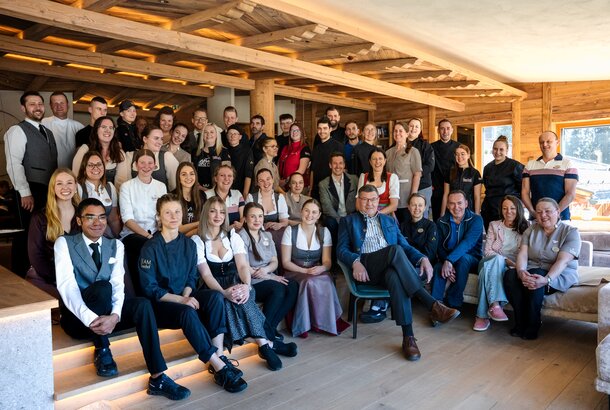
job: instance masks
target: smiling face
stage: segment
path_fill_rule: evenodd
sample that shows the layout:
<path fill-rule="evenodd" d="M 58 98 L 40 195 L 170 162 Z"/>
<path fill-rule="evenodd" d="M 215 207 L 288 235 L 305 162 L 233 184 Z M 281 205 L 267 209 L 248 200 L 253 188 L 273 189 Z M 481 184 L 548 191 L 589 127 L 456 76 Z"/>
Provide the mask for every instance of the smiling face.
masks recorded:
<path fill-rule="evenodd" d="M 496 162 L 501 162 L 505 160 L 507 155 L 507 144 L 503 141 L 496 141 L 493 145 L 492 151 L 494 158 Z"/>
<path fill-rule="evenodd" d="M 70 201 L 76 192 L 76 182 L 73 176 L 67 173 L 61 173 L 57 174 L 55 182 L 54 190 L 57 200 L 66 201 Z"/>
<path fill-rule="evenodd" d="M 40 122 L 44 116 L 45 110 L 43 99 L 39 96 L 34 95 L 30 95 L 25 98 L 25 106 L 21 106 L 22 111 L 23 111 L 27 118 L 37 122 Z"/>
<path fill-rule="evenodd" d="M 66 119 L 68 114 L 68 103 L 67 98 L 63 95 L 55 95 L 50 97 L 50 103 L 51 109 L 55 117 L 62 119 Z"/>
<path fill-rule="evenodd" d="M 360 192 L 357 197 L 358 203 L 358 209 L 363 212 L 364 212 L 370 217 L 374 216 L 378 212 L 379 196 L 377 192 Z"/>
<path fill-rule="evenodd" d="M 163 132 L 164 133 L 168 133 L 170 132 L 173 125 L 173 116 L 170 114 L 161 114 L 159 120 L 159 126 Z"/>
<path fill-rule="evenodd" d="M 228 192 L 233 184 L 234 178 L 234 174 L 231 168 L 225 166 L 218 168 L 216 176 L 214 177 L 214 181 L 218 189 L 223 192 Z"/>
<path fill-rule="evenodd" d="M 543 132 L 539 137 L 539 144 L 542 154 L 543 154 L 543 158 L 548 160 L 553 159 L 557 155 L 558 149 L 558 141 L 557 137 L 553 133 L 549 132 Z"/>
<path fill-rule="evenodd" d="M 422 125 L 420 121 L 417 119 L 413 119 L 409 121 L 408 126 L 408 136 L 409 140 L 413 140 L 419 137 L 420 134 L 422 129 Z"/>
<path fill-rule="evenodd" d="M 227 137 L 228 142 L 231 147 L 235 147 L 238 146 L 241 140 L 241 135 L 239 131 L 234 129 L 228 130 Z"/>
<path fill-rule="evenodd" d="M 155 158 L 147 155 L 143 155 L 137 160 L 136 164 L 136 168 L 138 172 L 138 176 L 146 178 L 151 176 L 152 173 L 155 169 Z"/>
<path fill-rule="evenodd" d="M 353 140 L 358 139 L 360 132 L 358 128 L 358 126 L 355 122 L 351 122 L 346 125 L 345 129 L 345 133 L 347 137 L 349 140 Z"/>
<path fill-rule="evenodd" d="M 513 202 L 509 199 L 505 199 L 502 203 L 502 217 L 507 226 L 511 226 L 515 220 L 517 215 L 517 208 Z"/>
<path fill-rule="evenodd" d="M 127 109 L 120 112 L 119 114 L 123 120 L 130 124 L 132 124 L 135 120 L 137 116 L 137 112 L 135 107 L 133 106 L 132 106 Z"/>
<path fill-rule="evenodd" d="M 238 118 L 236 112 L 232 111 L 225 111 L 223 115 L 223 120 L 226 128 L 236 123 Z"/>
<path fill-rule="evenodd" d="M 97 205 L 89 205 L 83 209 L 82 214 L 76 218 L 78 224 L 81 228 L 84 235 L 92 241 L 96 241 L 104 234 L 107 224 L 107 220 L 104 207 Z"/>
<path fill-rule="evenodd" d="M 448 121 L 444 121 L 439 124 L 438 129 L 439 135 L 441 140 L 446 143 L 447 142 L 451 139 L 451 136 L 453 132 L 452 124 Z"/>
<path fill-rule="evenodd" d="M 331 129 L 327 123 L 321 123 L 317 125 L 317 129 L 318 135 L 319 135 L 322 142 L 326 142 L 330 137 L 330 133 Z"/>
<path fill-rule="evenodd" d="M 257 178 L 257 183 L 259 188 L 261 192 L 263 192 L 267 193 L 272 191 L 273 189 L 273 178 L 270 172 L 269 171 L 265 171 L 260 173 Z"/>
<path fill-rule="evenodd" d="M 386 163 L 386 159 L 382 152 L 374 152 L 371 157 L 369 161 L 373 171 L 378 172 L 382 172 L 383 169 Z"/>
<path fill-rule="evenodd" d="M 179 176 L 181 186 L 185 188 L 192 188 L 196 181 L 196 172 L 193 167 L 189 165 L 185 165 L 180 169 Z"/>
<path fill-rule="evenodd" d="M 182 207 L 179 201 L 170 201 L 164 203 L 161 207 L 158 216 L 157 215 L 162 230 L 175 230 L 179 228 L 181 224 L 182 218 Z"/>
<path fill-rule="evenodd" d="M 105 144 L 109 144 L 114 136 L 115 128 L 113 122 L 109 119 L 103 119 L 97 131 L 97 136 L 100 143 Z"/>
<path fill-rule="evenodd" d="M 409 210 L 414 221 L 419 221 L 423 216 L 426 207 L 424 198 L 419 197 L 415 196 L 410 199 L 408 206 Z"/>
<path fill-rule="evenodd" d="M 93 121 L 94 121 L 103 116 L 107 116 L 107 105 L 102 103 L 98 101 L 92 101 L 88 110 L 90 114 Z"/>
<path fill-rule="evenodd" d="M 448 196 L 447 204 L 447 208 L 453 217 L 455 219 L 459 221 L 463 218 L 466 209 L 468 205 L 468 203 L 464 196 L 460 193 L 455 193 Z"/>
<path fill-rule="evenodd" d="M 469 155 L 467 151 L 462 148 L 457 148 L 455 152 L 455 156 L 456 162 L 460 168 L 464 168 L 468 167 L 468 163 Z"/>
<path fill-rule="evenodd" d="M 397 146 L 402 146 L 406 144 L 407 138 L 407 132 L 404 127 L 400 124 L 396 124 L 394 128 L 393 133 L 394 140 Z"/>
<path fill-rule="evenodd" d="M 304 188 L 304 180 L 303 176 L 296 174 L 291 176 L 290 180 L 289 189 L 290 187 L 290 192 L 296 194 L 301 194 Z"/>
<path fill-rule="evenodd" d="M 100 180 L 103 176 L 105 171 L 103 162 L 101 158 L 96 155 L 92 155 L 88 160 L 86 166 L 86 178 L 92 182 L 96 182 Z"/>
<path fill-rule="evenodd" d="M 542 226 L 545 231 L 549 231 L 553 230 L 556 224 L 558 223 L 560 214 L 558 210 L 553 203 L 545 201 L 539 201 L 536 206 L 536 220 L 538 224 Z"/>
<path fill-rule="evenodd" d="M 180 145 L 185 140 L 188 133 L 188 131 L 185 127 L 181 126 L 177 126 L 172 133 L 171 138 L 172 144 L 176 145 Z"/>
<path fill-rule="evenodd" d="M 159 129 L 155 129 L 150 131 L 148 135 L 143 138 L 144 148 L 148 149 L 156 153 L 160 151 L 162 147 L 163 143 L 163 131 Z"/>
<path fill-rule="evenodd" d="M 218 227 L 218 228 L 222 227 L 226 217 L 226 212 L 225 208 L 222 203 L 215 201 L 210 207 L 208 213 L 208 225 L 211 227 Z"/>
<path fill-rule="evenodd" d="M 336 177 L 340 177 L 343 173 L 345 170 L 345 161 L 343 157 L 341 156 L 333 156 L 332 158 L 331 156 L 330 166 L 332 174 Z"/>
<path fill-rule="evenodd" d="M 205 147 L 213 147 L 216 145 L 217 137 L 217 132 L 216 127 L 210 124 L 206 125 L 203 132 L 203 136 Z"/>
<path fill-rule="evenodd" d="M 274 158 L 278 155 L 278 151 L 279 147 L 278 144 L 275 139 L 270 139 L 265 142 L 264 148 L 263 146 L 263 151 L 268 158 Z"/>
<path fill-rule="evenodd" d="M 338 127 L 340 120 L 340 116 L 338 111 L 334 109 L 333 110 L 329 110 L 326 112 L 326 116 L 328 117 L 330 121 L 330 125 L 331 129 L 335 129 Z"/>
<path fill-rule="evenodd" d="M 280 121 L 280 126 L 281 130 L 284 135 L 288 134 L 290 130 L 290 126 L 293 124 L 293 120 L 289 118 L 288 119 L 284 119 Z"/>
<path fill-rule="evenodd" d="M 195 129 L 201 132 L 206 125 L 207 125 L 208 121 L 207 113 L 206 112 L 201 110 L 196 110 L 198 111 L 195 111 L 191 120 L 193 125 Z"/>
<path fill-rule="evenodd" d="M 365 142 L 371 145 L 374 145 L 377 135 L 377 130 L 375 126 L 371 124 L 367 124 L 363 129 L 364 141 Z"/>
<path fill-rule="evenodd" d="M 256 207 L 251 207 L 245 216 L 247 225 L 249 229 L 253 231 L 257 231 L 261 229 L 264 223 L 264 215 L 263 210 Z"/>
<path fill-rule="evenodd" d="M 292 125 L 289 132 L 291 141 L 294 142 L 300 141 L 302 137 L 302 133 L 300 129 L 297 125 Z"/>
<path fill-rule="evenodd" d="M 321 215 L 321 210 L 314 202 L 310 202 L 303 206 L 301 212 L 302 222 L 307 225 L 315 225 L 319 219 Z"/>

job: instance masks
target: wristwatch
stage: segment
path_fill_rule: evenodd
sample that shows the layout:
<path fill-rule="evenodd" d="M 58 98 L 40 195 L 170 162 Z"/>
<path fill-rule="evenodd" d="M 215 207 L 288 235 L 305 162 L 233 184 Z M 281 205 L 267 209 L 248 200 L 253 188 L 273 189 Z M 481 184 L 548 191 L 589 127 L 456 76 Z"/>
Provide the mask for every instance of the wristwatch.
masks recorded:
<path fill-rule="evenodd" d="M 552 280 L 552 276 L 551 278 L 550 275 L 548 275 L 546 276 L 547 280 L 547 285 L 549 285 L 550 286 L 552 282 L 553 278 Z"/>

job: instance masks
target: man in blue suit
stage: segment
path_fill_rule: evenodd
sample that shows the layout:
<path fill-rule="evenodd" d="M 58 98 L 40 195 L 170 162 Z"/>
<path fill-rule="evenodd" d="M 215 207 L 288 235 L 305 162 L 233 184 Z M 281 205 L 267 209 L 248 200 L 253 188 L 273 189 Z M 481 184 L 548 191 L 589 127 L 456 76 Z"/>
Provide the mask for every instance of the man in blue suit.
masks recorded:
<path fill-rule="evenodd" d="M 425 276 L 427 281 L 431 281 L 433 269 L 427 257 L 409 245 L 400 231 L 395 219 L 378 212 L 379 196 L 375 187 L 368 184 L 358 189 L 357 206 L 359 211 L 345 217 L 340 220 L 337 254 L 340 261 L 352 267 L 354 280 L 363 284 L 381 285 L 389 289 L 393 318 L 402 329 L 403 335 L 402 351 L 407 360 L 414 361 L 421 357 L 412 328 L 411 298 L 416 297 L 426 305 L 430 312 L 430 318 L 433 323 L 446 323 L 457 317 L 460 312 L 445 306 L 440 302 L 435 300 L 423 287 L 420 275 Z"/>
<path fill-rule="evenodd" d="M 117 366 L 110 351 L 109 335 L 117 330 L 135 327 L 142 347 L 145 361 L 151 375 L 147 392 L 152 395 L 161 395 L 173 400 L 185 399 L 191 392 L 186 388 L 177 384 L 163 372 L 168 368 L 161 353 L 157 326 L 151 304 L 147 299 L 139 297 L 126 298 L 124 291 L 124 247 L 120 241 L 103 237 L 107 223 L 104 205 L 97 199 L 87 198 L 80 203 L 76 212 L 77 223 L 82 229 L 82 233 L 58 238 L 54 246 L 57 286 L 63 302 L 61 306 L 61 326 L 71 337 L 92 339 L 95 347 L 94 362 L 98 376 L 108 377 L 118 375 Z"/>

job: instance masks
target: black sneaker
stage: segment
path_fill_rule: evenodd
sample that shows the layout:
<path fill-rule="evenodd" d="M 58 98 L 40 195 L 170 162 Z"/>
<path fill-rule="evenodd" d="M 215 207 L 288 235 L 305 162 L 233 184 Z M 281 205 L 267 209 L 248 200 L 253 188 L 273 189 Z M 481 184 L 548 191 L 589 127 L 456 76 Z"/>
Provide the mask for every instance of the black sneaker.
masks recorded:
<path fill-rule="evenodd" d="M 276 329 L 274 338 L 273 342 L 278 341 L 282 342 L 284 339 L 284 335 L 283 335 L 278 331 Z"/>
<path fill-rule="evenodd" d="M 156 395 L 163 396 L 171 400 L 181 400 L 189 397 L 191 393 L 189 389 L 178 384 L 165 374 L 163 374 L 155 380 L 150 376 L 147 392 L 150 395 Z"/>
<path fill-rule="evenodd" d="M 240 392 L 247 388 L 247 384 L 233 369 L 228 366 L 224 366 L 221 370 L 214 372 L 214 379 L 215 383 L 224 388 L 228 392 L 235 393 Z"/>
<path fill-rule="evenodd" d="M 105 348 L 96 348 L 94 351 L 94 364 L 96 368 L 97 375 L 103 377 L 110 377 L 118 375 L 118 371 L 116 363 L 113 359 L 110 349 L 107 347 Z"/>
<path fill-rule="evenodd" d="M 295 357 L 298 352 L 297 345 L 293 342 L 288 343 L 284 343 L 281 341 L 275 341 L 273 344 L 273 349 L 276 354 L 288 357 Z"/>
<path fill-rule="evenodd" d="M 268 343 L 264 345 L 259 347 L 258 352 L 259 357 L 263 359 L 267 362 L 267 366 L 270 370 L 274 371 L 282 369 L 282 363 L 273 348 L 272 349 Z"/>
<path fill-rule="evenodd" d="M 226 366 L 230 368 L 236 373 L 238 377 L 242 377 L 243 376 L 243 372 L 236 367 L 239 367 L 239 363 L 237 360 L 228 358 L 224 355 L 222 355 L 218 357 L 224 362 Z M 213 374 L 216 372 L 215 371 L 214 367 L 210 364 L 208 368 L 209 373 Z"/>

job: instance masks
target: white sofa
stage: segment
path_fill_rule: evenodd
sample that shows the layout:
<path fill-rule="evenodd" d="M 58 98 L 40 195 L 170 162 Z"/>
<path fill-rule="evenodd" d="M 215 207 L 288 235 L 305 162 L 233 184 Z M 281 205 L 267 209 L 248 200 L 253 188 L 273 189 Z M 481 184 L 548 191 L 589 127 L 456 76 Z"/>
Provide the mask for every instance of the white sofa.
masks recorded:
<path fill-rule="evenodd" d="M 558 292 L 545 297 L 542 311 L 542 315 L 598 323 L 598 292 L 607 284 L 605 278 L 610 278 L 610 267 L 592 267 L 592 256 L 593 244 L 588 241 L 582 241 L 581 252 L 579 256 L 579 274 L 580 280 L 578 285 L 571 288 L 565 293 Z M 464 293 L 464 302 L 478 305 L 478 275 L 470 274 Z M 607 305 L 609 310 L 608 314 L 610 318 L 610 300 Z M 608 323 L 610 332 L 610 319 Z"/>

